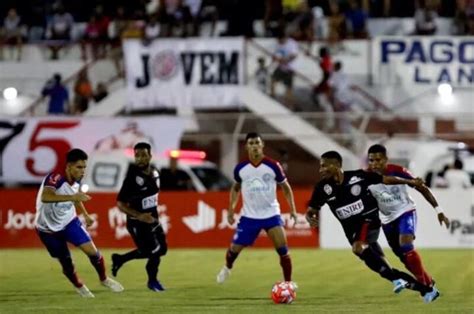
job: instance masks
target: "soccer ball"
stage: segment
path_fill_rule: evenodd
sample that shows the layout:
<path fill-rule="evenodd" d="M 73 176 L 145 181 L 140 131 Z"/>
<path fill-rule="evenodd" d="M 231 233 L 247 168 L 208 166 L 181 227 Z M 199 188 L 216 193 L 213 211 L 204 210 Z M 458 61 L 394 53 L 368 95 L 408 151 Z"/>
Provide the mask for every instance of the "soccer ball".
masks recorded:
<path fill-rule="evenodd" d="M 271 297 L 274 303 L 279 304 L 288 304 L 292 303 L 295 299 L 296 297 L 296 293 L 294 283 L 287 281 L 284 282 L 277 282 L 273 285 L 271 293 Z"/>

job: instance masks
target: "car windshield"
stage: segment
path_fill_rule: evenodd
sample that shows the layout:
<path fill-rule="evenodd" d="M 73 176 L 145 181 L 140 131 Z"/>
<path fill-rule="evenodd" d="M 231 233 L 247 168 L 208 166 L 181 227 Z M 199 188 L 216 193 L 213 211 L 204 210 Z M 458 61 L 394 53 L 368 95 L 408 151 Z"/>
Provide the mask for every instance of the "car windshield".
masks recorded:
<path fill-rule="evenodd" d="M 214 168 L 200 167 L 192 167 L 193 172 L 200 180 L 208 191 L 218 191 L 231 189 L 230 188 L 232 184 L 230 180 L 223 175 L 219 170 Z"/>

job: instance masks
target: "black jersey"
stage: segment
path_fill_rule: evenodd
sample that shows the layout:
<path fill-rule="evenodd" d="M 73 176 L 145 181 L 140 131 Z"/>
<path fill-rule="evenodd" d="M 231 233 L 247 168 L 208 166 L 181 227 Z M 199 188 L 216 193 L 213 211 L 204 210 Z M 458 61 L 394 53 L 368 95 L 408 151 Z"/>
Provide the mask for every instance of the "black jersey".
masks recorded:
<path fill-rule="evenodd" d="M 379 174 L 362 170 L 357 170 L 353 171 L 345 171 L 342 184 L 337 184 L 332 180 L 322 180 L 315 186 L 309 206 L 313 208 L 318 209 L 322 206 L 327 203 L 336 218 L 344 225 L 366 218 L 371 218 L 378 219 L 378 211 L 377 202 L 368 190 L 368 186 L 381 183 L 383 182 L 383 177 Z"/>
<path fill-rule="evenodd" d="M 158 218 L 157 208 L 158 202 L 158 195 L 160 187 L 160 178 L 158 170 L 153 167 L 149 175 L 146 174 L 133 164 L 129 169 L 120 191 L 117 197 L 117 200 L 125 203 L 128 203 L 131 208 L 140 212 L 150 212 L 156 218 Z"/>

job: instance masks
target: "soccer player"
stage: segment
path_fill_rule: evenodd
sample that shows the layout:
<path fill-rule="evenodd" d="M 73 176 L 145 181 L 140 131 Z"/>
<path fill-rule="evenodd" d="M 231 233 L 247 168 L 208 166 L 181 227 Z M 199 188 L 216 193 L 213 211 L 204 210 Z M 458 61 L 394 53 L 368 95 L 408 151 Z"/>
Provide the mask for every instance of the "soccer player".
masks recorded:
<path fill-rule="evenodd" d="M 282 220 L 280 216 L 280 207 L 276 195 L 276 188 L 277 182 L 282 188 L 286 199 L 290 207 L 290 214 L 295 223 L 297 218 L 296 209 L 292 189 L 279 163 L 266 157 L 263 152 L 264 143 L 259 133 L 249 133 L 246 137 L 245 146 L 248 153 L 248 160 L 238 163 L 234 170 L 235 182 L 231 189 L 227 220 L 231 226 L 235 221 L 234 214 L 240 192 L 242 192 L 243 203 L 242 214 L 230 247 L 227 251 L 225 258 L 226 262 L 217 276 L 217 283 L 223 283 L 229 276 L 234 262 L 243 248 L 253 244 L 262 229 L 266 231 L 280 257 L 280 264 L 282 268 L 284 281 L 292 281 L 292 265 Z"/>
<path fill-rule="evenodd" d="M 415 233 L 416 229 L 416 208 L 415 204 L 408 193 L 406 185 L 387 186 L 383 184 L 378 184 L 369 186 L 369 189 L 377 201 L 384 233 L 392 250 L 399 258 L 405 266 L 417 279 L 421 283 L 428 286 L 433 286 L 433 289 L 437 291 L 432 278 L 425 270 L 422 263 L 421 258 L 414 246 Z M 384 146 L 377 144 L 370 147 L 368 151 L 368 170 L 383 175 L 395 176 L 407 179 L 414 179 L 412 175 L 404 168 L 398 165 L 388 164 L 387 152 Z M 449 228 L 449 220 L 444 214 L 436 199 L 429 189 L 424 185 L 415 187 L 433 207 L 437 213 L 437 217 L 441 226 L 444 223 Z"/>
<path fill-rule="evenodd" d="M 152 157 L 150 144 L 141 141 L 134 146 L 134 150 L 135 164 L 130 167 L 117 198 L 117 205 L 120 210 L 127 214 L 127 229 L 136 245 L 137 249 L 128 252 L 124 254 L 112 254 L 112 273 L 115 277 L 119 269 L 127 262 L 134 259 L 140 259 L 147 258 L 146 269 L 148 277 L 148 281 L 147 285 L 150 290 L 157 292 L 164 291 L 165 289 L 158 279 L 158 269 L 161 261 L 161 257 L 165 255 L 167 251 L 167 244 L 164 231 L 159 221 L 157 206 L 158 206 L 158 195 L 160 188 L 160 179 L 158 170 L 150 163 Z"/>
<path fill-rule="evenodd" d="M 87 227 L 91 225 L 94 221 L 89 215 L 83 203 L 91 199 L 91 197 L 79 191 L 80 182 L 84 175 L 88 157 L 86 153 L 79 149 L 73 149 L 67 153 L 65 171 L 60 173 L 51 173 L 46 176 L 41 185 L 37 197 L 35 223 L 38 235 L 52 257 L 58 259 L 62 267 L 64 274 L 74 286 L 80 296 L 93 299 L 94 295 L 77 276 L 67 243 L 71 243 L 80 248 L 89 258 L 91 263 L 97 271 L 101 284 L 114 292 L 120 292 L 124 290 L 121 284 L 107 277 L 103 257 L 97 249 L 94 243 L 77 216 L 76 209 L 84 216 Z"/>
<path fill-rule="evenodd" d="M 419 179 L 407 179 L 385 176 L 363 170 L 347 171 L 342 171 L 342 157 L 336 151 L 330 151 L 322 154 L 320 169 L 321 181 L 315 186 L 306 215 L 307 220 L 314 228 L 319 224 L 318 212 L 324 204 L 328 204 L 334 215 L 339 221 L 352 248 L 353 253 L 363 260 L 370 269 L 376 272 L 382 277 L 392 282 L 394 286 L 393 291 L 398 293 L 407 287 L 419 291 L 425 296 L 425 302 L 430 302 L 437 297 L 436 292 L 430 288 L 418 282 L 409 275 L 392 268 L 387 262 L 377 241 L 381 224 L 378 214 L 377 202 L 370 193 L 368 187 L 374 184 L 407 184 L 413 186 L 420 186 L 423 182 Z"/>

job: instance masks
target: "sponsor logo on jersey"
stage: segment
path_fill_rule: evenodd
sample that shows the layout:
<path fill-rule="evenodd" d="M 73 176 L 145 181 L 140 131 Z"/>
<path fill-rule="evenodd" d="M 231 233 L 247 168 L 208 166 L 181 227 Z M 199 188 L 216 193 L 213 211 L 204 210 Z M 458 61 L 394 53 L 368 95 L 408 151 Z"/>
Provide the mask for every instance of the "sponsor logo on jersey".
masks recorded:
<path fill-rule="evenodd" d="M 328 195 L 330 195 L 332 192 L 333 191 L 331 186 L 328 184 L 326 184 L 323 188 L 325 193 Z"/>
<path fill-rule="evenodd" d="M 338 218 L 342 220 L 358 214 L 362 212 L 364 208 L 364 206 L 362 200 L 358 200 L 358 201 L 336 209 L 335 212 Z"/>
<path fill-rule="evenodd" d="M 156 207 L 157 205 L 157 194 L 155 194 L 148 197 L 142 199 L 142 206 L 143 210 Z"/>
<path fill-rule="evenodd" d="M 350 183 L 350 185 L 363 180 L 362 178 L 355 176 L 353 178 L 352 176 L 348 183 L 349 185 Z"/>
<path fill-rule="evenodd" d="M 142 177 L 138 176 L 136 178 L 136 183 L 141 186 L 144 184 L 144 179 Z"/>
<path fill-rule="evenodd" d="M 356 196 L 360 195 L 361 191 L 361 186 L 357 184 L 357 185 L 352 186 L 350 191 L 352 195 Z"/>

